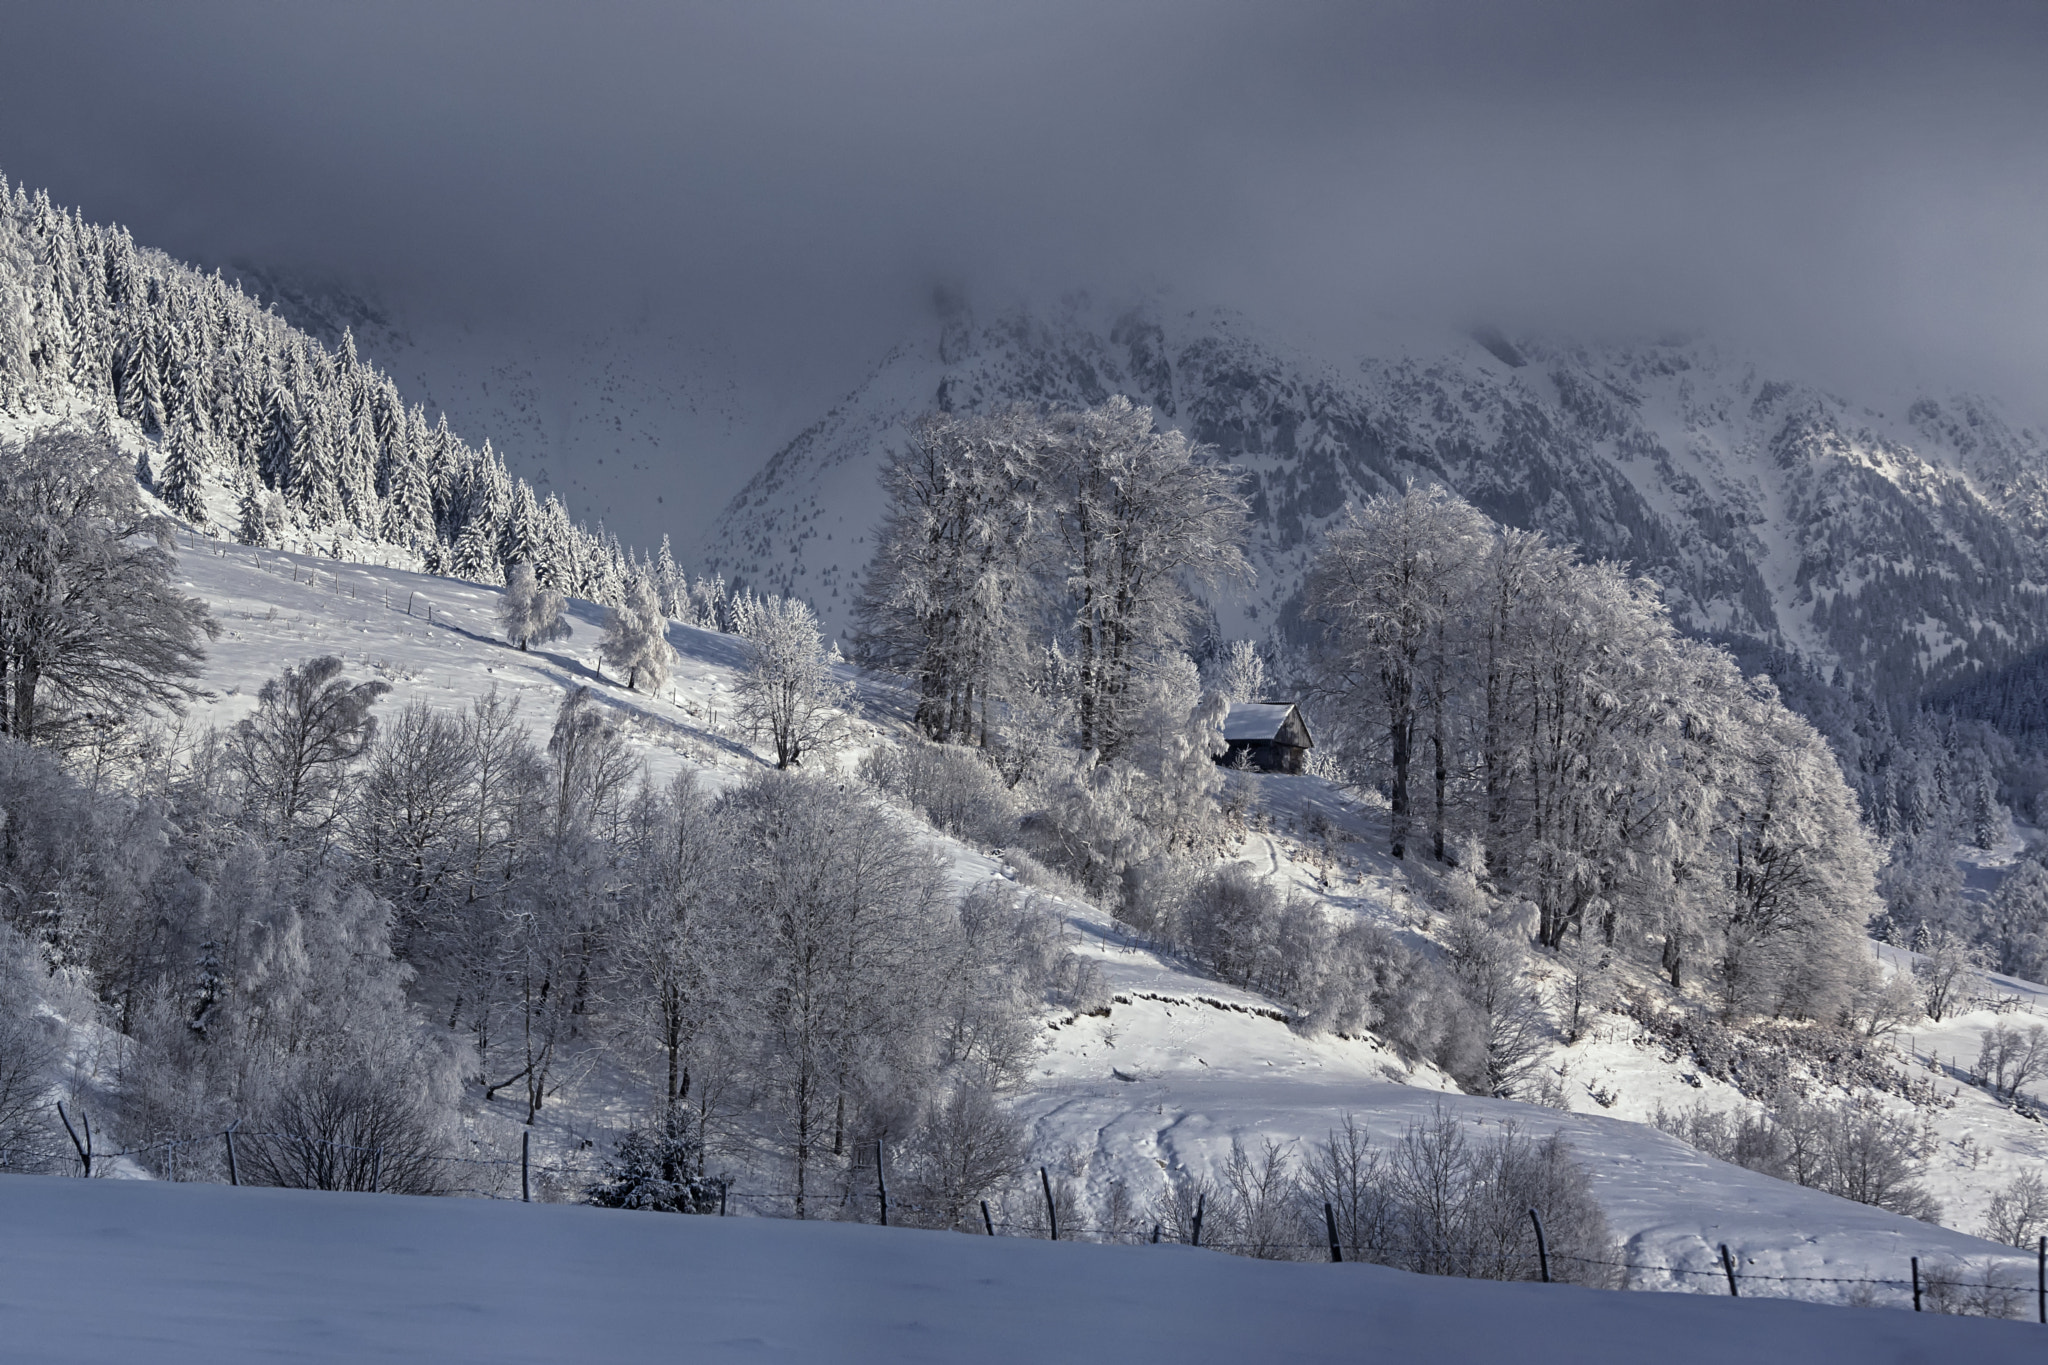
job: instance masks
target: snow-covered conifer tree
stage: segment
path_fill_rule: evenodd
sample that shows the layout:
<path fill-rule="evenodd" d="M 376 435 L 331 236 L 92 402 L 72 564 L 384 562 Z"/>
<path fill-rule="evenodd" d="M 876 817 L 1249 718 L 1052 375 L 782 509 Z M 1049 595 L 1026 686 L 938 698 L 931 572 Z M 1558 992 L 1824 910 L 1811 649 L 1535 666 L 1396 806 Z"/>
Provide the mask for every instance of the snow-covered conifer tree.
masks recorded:
<path fill-rule="evenodd" d="M 203 498 L 203 478 L 208 455 L 206 438 L 198 427 L 188 422 L 173 423 L 165 439 L 162 469 L 157 482 L 158 493 L 172 512 L 194 526 L 203 528 L 210 523 Z"/>
<path fill-rule="evenodd" d="M 280 515 L 272 495 L 253 472 L 244 475 L 238 503 L 236 540 L 241 544 L 265 548 L 277 548 L 281 537 Z"/>
<path fill-rule="evenodd" d="M 479 583 L 496 583 L 502 572 L 495 544 L 496 536 L 488 518 L 483 515 L 471 518 L 463 527 L 452 548 L 450 569 L 454 576 Z"/>

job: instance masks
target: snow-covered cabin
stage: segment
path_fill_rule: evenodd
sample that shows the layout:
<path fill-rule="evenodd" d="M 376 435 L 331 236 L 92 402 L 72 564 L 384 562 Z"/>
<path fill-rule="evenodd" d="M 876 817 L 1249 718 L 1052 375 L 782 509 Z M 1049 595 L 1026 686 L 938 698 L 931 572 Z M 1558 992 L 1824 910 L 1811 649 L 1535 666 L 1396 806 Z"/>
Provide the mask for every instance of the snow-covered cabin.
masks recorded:
<path fill-rule="evenodd" d="M 1269 700 L 1232 704 L 1224 720 L 1223 734 L 1229 748 L 1217 761 L 1233 766 L 1241 763 L 1265 772 L 1301 773 L 1313 742 L 1298 705 L 1292 701 Z"/>

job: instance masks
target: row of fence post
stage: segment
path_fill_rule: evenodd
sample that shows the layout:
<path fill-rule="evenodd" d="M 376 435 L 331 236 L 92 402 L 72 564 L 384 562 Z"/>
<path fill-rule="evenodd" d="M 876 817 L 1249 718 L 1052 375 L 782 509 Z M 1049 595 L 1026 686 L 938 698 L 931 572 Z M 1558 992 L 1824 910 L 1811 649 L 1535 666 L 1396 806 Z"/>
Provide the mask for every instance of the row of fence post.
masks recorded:
<path fill-rule="evenodd" d="M 94 1154 L 90 1117 L 81 1113 L 76 1127 L 61 1101 L 56 1110 L 76 1150 L 84 1176 L 90 1178 Z M 2040 1323 L 2048 1326 L 2048 1234 L 2037 1240 L 2037 1316 Z M 877 1193 L 881 1226 L 888 1226 L 888 1202 L 883 1141 L 876 1140 Z M 1536 1237 L 1541 1282 L 1552 1283 L 1546 1237 L 1538 1210 L 1528 1210 Z M 1059 1240 L 1058 1212 L 1046 1166 L 1039 1167 L 1050 1240 Z M 531 1202 L 530 1157 L 530 1129 L 521 1131 L 521 1202 Z M 1325 1200 L 1324 1211 L 1331 1263 L 1344 1262 L 1333 1206 Z M 230 1185 L 240 1186 L 235 1136 L 239 1119 L 223 1132 Z M 1717 1247 L 1731 1298 L 1740 1296 L 1734 1259 L 1726 1242 Z M 1190 1244 L 1200 1247 L 1207 1195 L 1199 1193 L 1192 1220 Z M 1923 1298 L 1918 1256 L 1910 1257 L 1911 1284 L 1914 1312 L 1923 1311 Z M 381 1182 L 381 1146 L 372 1151 L 371 1192 L 378 1192 Z M 985 1198 L 980 1204 L 986 1235 L 995 1236 L 991 1210 Z M 726 1190 L 720 1186 L 719 1216 L 726 1215 Z M 1159 1243 L 1161 1227 L 1155 1223 L 1149 1241 Z"/>

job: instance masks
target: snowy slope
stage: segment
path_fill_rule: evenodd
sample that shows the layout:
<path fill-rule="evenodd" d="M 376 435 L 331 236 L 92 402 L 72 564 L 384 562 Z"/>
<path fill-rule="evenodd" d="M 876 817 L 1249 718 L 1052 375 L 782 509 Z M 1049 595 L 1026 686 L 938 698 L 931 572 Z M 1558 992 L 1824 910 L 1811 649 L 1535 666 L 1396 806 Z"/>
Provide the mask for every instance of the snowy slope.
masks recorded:
<path fill-rule="evenodd" d="M 844 1362 L 1111 1360 L 1133 1362 L 1372 1360 L 1615 1362 L 2022 1361 L 2042 1350 L 2040 1326 L 1805 1305 L 1416 1277 L 1378 1267 L 1262 1263 L 1175 1246 L 1101 1247 L 828 1224 L 681 1217 L 504 1203 L 19 1177 L 0 1182 L 0 1318 L 7 1357 L 52 1365 L 245 1360 L 478 1362 L 824 1360 Z"/>
<path fill-rule="evenodd" d="M 1632 1264 L 1702 1271 L 1725 1240 L 1753 1273 L 1900 1280 L 1908 1255 L 1980 1261 L 1998 1250 L 1975 1238 L 1798 1189 L 1705 1158 L 1641 1124 L 1658 1093 L 1697 1098 L 1677 1079 L 1685 1068 L 1628 1038 L 1625 1021 L 1612 1021 L 1568 1063 L 1582 1082 L 1621 1070 L 1627 1105 L 1600 1109 L 1583 1083 L 1570 1101 L 1589 1115 L 1455 1095 L 1442 1075 L 1409 1065 L 1373 1039 L 1305 1038 L 1288 1028 L 1268 1000 L 1218 984 L 1127 938 L 1099 910 L 1064 904 L 1078 950 L 1098 959 L 1116 999 L 1107 1017 L 1049 1021 L 1037 1078 L 1019 1101 L 1039 1150 L 1079 1182 L 1090 1207 L 1100 1207 L 1119 1182 L 1140 1208 L 1159 1198 L 1168 1167 L 1215 1174 L 1236 1140 L 1316 1141 L 1352 1112 L 1380 1139 L 1396 1136 L 1440 1101 L 1478 1127 L 1513 1121 L 1539 1136 L 1560 1128 L 1590 1162 L 1599 1196 Z M 181 573 L 224 624 L 203 679 L 213 694 L 192 710 L 188 725 L 228 725 L 249 711 L 261 680 L 313 654 L 340 653 L 355 676 L 381 675 L 395 687 L 386 708 L 417 700 L 457 708 L 494 686 L 521 699 L 525 721 L 543 735 L 565 688 L 585 684 L 628 718 L 631 739 L 656 777 L 689 765 L 718 787 L 761 764 L 730 724 L 735 640 L 678 625 L 669 634 L 682 659 L 673 684 L 659 698 L 631 692 L 596 671 L 597 613 L 575 603 L 569 641 L 523 654 L 495 637 L 496 590 L 391 568 L 334 563 L 194 538 L 182 542 Z M 1413 920 L 1402 869 L 1367 850 L 1382 846 L 1377 815 L 1312 778 L 1254 778 L 1272 827 L 1249 835 L 1237 853 L 1265 872 L 1307 885 L 1316 881 L 1318 856 L 1304 832 L 1313 814 L 1337 831 L 1322 894 L 1339 913 L 1374 915 L 1403 928 Z M 1974 1135 L 1981 1169 L 1956 1173 L 1958 1226 L 1974 1229 L 1984 1198 L 2038 1149 L 2039 1126 L 2020 1120 L 1993 1128 L 1989 1100 L 1957 1111 Z M 542 1122 L 541 1151 L 551 1161 L 606 1131 L 633 1107 L 625 1077 L 587 1075 Z M 907 705 L 891 679 L 853 674 L 859 684 L 860 743 L 888 742 Z M 515 1114 L 501 1104 L 471 1116 L 477 1155 L 517 1153 Z M 1000 859 L 933 835 L 962 881 L 1006 874 Z M 1712 1278 L 1647 1271 L 1633 1278 L 1644 1287 L 1712 1288 Z M 1835 1300 L 1842 1286 L 1782 1284 L 1771 1291 Z"/>

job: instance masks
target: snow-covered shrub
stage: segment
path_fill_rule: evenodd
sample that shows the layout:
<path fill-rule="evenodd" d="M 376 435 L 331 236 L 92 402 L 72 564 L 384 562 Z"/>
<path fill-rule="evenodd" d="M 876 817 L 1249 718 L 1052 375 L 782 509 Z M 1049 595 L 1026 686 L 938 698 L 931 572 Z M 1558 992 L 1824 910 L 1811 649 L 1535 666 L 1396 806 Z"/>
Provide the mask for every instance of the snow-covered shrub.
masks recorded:
<path fill-rule="evenodd" d="M 1248 1150 L 1241 1139 L 1233 1139 L 1231 1155 L 1223 1170 L 1217 1193 L 1209 1208 L 1204 1244 L 1256 1259 L 1301 1259 L 1305 1241 L 1299 1187 L 1287 1147 L 1269 1138 L 1262 1141 L 1256 1151 Z"/>
<path fill-rule="evenodd" d="M 2025 1316 L 2031 1294 L 2018 1267 L 2010 1263 L 1987 1259 L 1981 1263 L 1940 1261 L 1922 1261 L 1919 1270 L 1922 1301 L 1927 1311 L 1953 1315 L 2014 1319 Z"/>
<path fill-rule="evenodd" d="M 1811 1101 L 1788 1084 L 1767 1108 L 1718 1115 L 1701 1104 L 1672 1114 L 1661 1106 L 1652 1122 L 1664 1131 L 1719 1158 L 1774 1177 L 1928 1222 L 1938 1221 L 1941 1207 L 1915 1179 L 1919 1138 L 1918 1125 L 1871 1100 Z"/>
<path fill-rule="evenodd" d="M 1073 767 L 1045 783 L 1034 806 L 1020 822 L 1020 840 L 1041 861 L 1073 879 L 1094 900 L 1122 911 L 1125 874 L 1133 867 L 1141 867 L 1158 853 L 1158 839 L 1139 817 L 1141 775 L 1124 765 L 1096 762 Z"/>
<path fill-rule="evenodd" d="M 31 1172 L 46 1168 L 56 1149 L 57 1139 L 45 1100 L 58 1050 L 51 1028 L 57 1021 L 41 1017 L 33 953 L 10 928 L 0 924 L 0 1171 Z"/>
<path fill-rule="evenodd" d="M 911 739 L 899 746 L 876 747 L 862 760 L 862 777 L 894 799 L 923 813 L 935 826 L 973 845 L 998 847 L 1015 839 L 1018 815 L 1015 799 L 996 771 L 978 750 Z"/>
<path fill-rule="evenodd" d="M 1202 1245 L 1262 1258 L 1319 1260 L 1326 1256 L 1330 1218 L 1346 1260 L 1383 1264 L 1422 1273 L 1505 1280 L 1533 1280 L 1542 1275 L 1530 1209 L 1542 1215 L 1553 1280 L 1600 1286 L 1616 1283 L 1617 1248 L 1585 1174 L 1560 1136 L 1537 1140 L 1509 1124 L 1475 1141 L 1458 1115 L 1440 1106 L 1390 1144 L 1376 1145 L 1352 1116 L 1296 1160 L 1282 1145 L 1268 1141 L 1255 1150 L 1236 1141 L 1218 1182 L 1176 1170 L 1154 1215 L 1166 1236 L 1193 1241 L 1195 1213 L 1202 1211 Z"/>
<path fill-rule="evenodd" d="M 1989 1240 L 2027 1249 L 2036 1248 L 2038 1237 L 2048 1230 L 2048 1184 L 2030 1170 L 2021 1174 L 2010 1185 L 1994 1193 L 1988 1207 L 1981 1235 Z"/>
<path fill-rule="evenodd" d="M 693 1115 L 685 1108 L 671 1108 L 645 1124 L 631 1128 L 604 1161 L 600 1179 L 585 1190 L 586 1201 L 599 1207 L 693 1214 L 716 1214 L 722 1205 L 723 1182 L 706 1174 L 704 1146 Z"/>
<path fill-rule="evenodd" d="M 435 1194 L 449 1184 L 441 1159 L 448 1153 L 441 1118 L 412 1075 L 359 1064 L 330 1072 L 311 1066 L 281 1090 L 251 1126 L 256 1130 L 242 1140 L 241 1177 L 248 1182 L 304 1189 Z"/>
<path fill-rule="evenodd" d="M 995 1088 L 1006 1089 L 1020 1081 L 1042 1038 L 1037 1017 L 1048 1007 L 1084 1014 L 1102 1007 L 1109 997 L 1096 965 L 1071 953 L 1057 908 L 1037 896 L 995 880 L 972 887 L 958 902 L 958 960 L 946 983 L 946 1019 L 940 1052 L 947 1064 L 962 1063 Z"/>
<path fill-rule="evenodd" d="M 905 1225 L 968 1231 L 981 1231 L 980 1204 L 1017 1178 L 1027 1162 L 1023 1124 L 982 1085 L 966 1079 L 929 1097 L 914 1131 L 894 1152 L 893 1199 L 900 1201 L 891 1218 Z"/>
<path fill-rule="evenodd" d="M 1270 881 L 1244 863 L 1223 864 L 1195 882 L 1189 890 L 1173 925 L 1172 941 L 1220 979 L 1238 985 L 1259 986 L 1281 972 L 1279 932 L 1289 899 Z"/>
<path fill-rule="evenodd" d="M 1516 906 L 1496 907 L 1481 891 L 1469 867 L 1446 876 L 1432 888 L 1446 920 L 1445 937 L 1449 979 L 1468 1007 L 1482 1061 L 1477 1068 L 1449 1067 L 1467 1089 L 1498 1096 L 1516 1095 L 1526 1086 L 1549 1039 L 1548 1019 L 1535 993 L 1524 978 L 1525 935 L 1515 921 Z"/>

